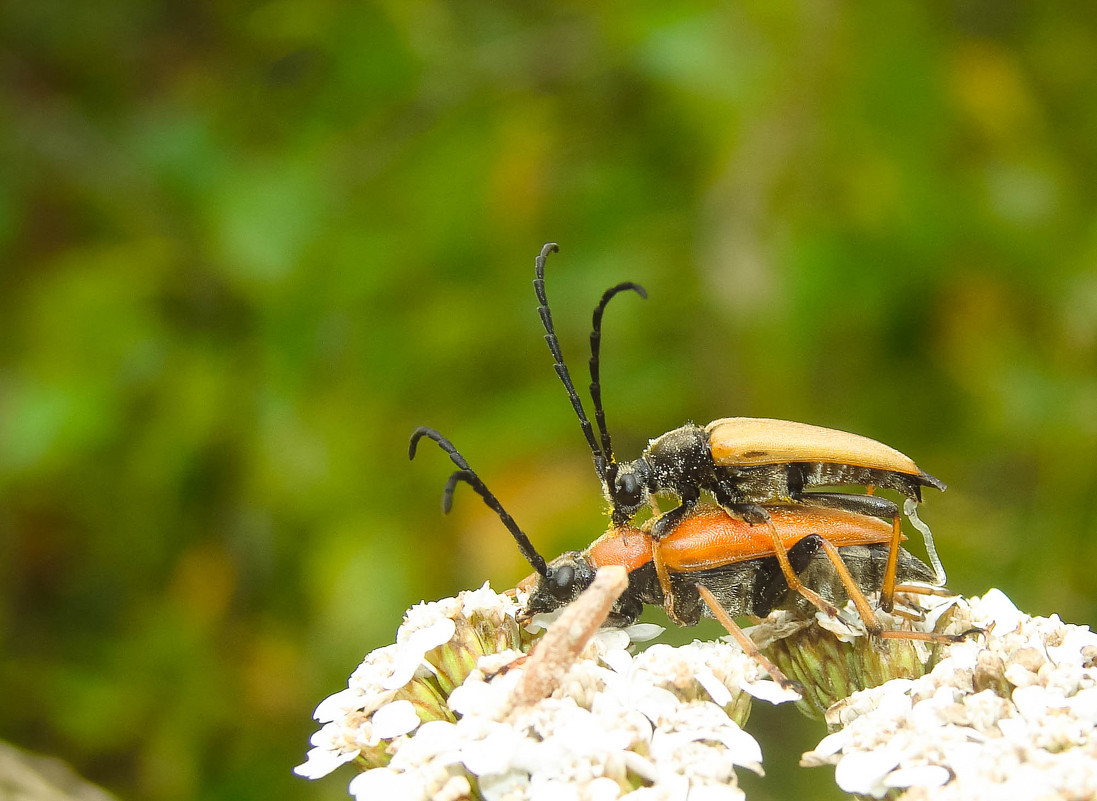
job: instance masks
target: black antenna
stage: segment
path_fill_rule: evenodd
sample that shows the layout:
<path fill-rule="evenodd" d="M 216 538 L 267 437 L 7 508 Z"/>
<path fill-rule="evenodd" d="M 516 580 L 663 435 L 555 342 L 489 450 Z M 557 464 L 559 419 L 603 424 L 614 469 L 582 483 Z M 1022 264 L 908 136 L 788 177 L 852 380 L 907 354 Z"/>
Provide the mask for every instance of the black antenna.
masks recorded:
<path fill-rule="evenodd" d="M 543 557 L 536 551 L 528 537 L 519 527 L 451 442 L 435 430 L 421 425 L 412 434 L 409 445 L 409 459 L 414 459 L 418 442 L 424 436 L 433 440 L 444 450 L 459 470 L 450 475 L 443 493 L 443 512 L 448 513 L 452 505 L 452 497 L 458 482 L 463 481 L 471 486 L 482 498 L 487 506 L 495 512 L 515 539 L 523 555 L 538 574 L 544 577 L 548 577 L 548 567 Z"/>
<path fill-rule="evenodd" d="M 607 464 L 607 472 L 615 472 L 615 461 L 602 403 L 599 370 L 599 357 L 601 333 L 601 324 L 604 311 L 609 302 L 618 294 L 624 291 L 635 291 L 643 300 L 647 298 L 646 290 L 640 285 L 633 282 L 624 282 L 607 290 L 603 295 L 593 314 L 592 331 L 590 337 L 590 345 L 591 355 L 589 363 L 591 382 L 589 389 L 595 412 L 595 418 L 601 437 L 601 449 Z M 608 476 L 611 481 L 613 476 Z"/>
<path fill-rule="evenodd" d="M 591 423 L 585 412 L 563 359 L 559 343 L 555 333 L 544 285 L 544 270 L 549 252 L 560 252 L 557 243 L 550 242 L 545 244 L 535 262 L 535 278 L 533 283 L 539 303 L 538 311 L 546 332 L 545 338 L 554 359 L 554 368 L 563 383 L 580 422 L 583 433 L 591 449 L 597 474 L 604 485 L 606 479 L 607 455 L 601 450 L 595 437 Z"/>

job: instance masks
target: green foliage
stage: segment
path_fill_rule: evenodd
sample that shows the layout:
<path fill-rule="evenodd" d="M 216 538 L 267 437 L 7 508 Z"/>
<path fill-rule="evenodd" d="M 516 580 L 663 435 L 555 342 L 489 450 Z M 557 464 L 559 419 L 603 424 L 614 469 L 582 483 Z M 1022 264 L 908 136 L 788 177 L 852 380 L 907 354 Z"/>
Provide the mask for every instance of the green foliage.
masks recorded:
<path fill-rule="evenodd" d="M 365 651 L 389 641 L 405 606 L 484 582 L 508 586 L 525 572 L 515 547 L 473 495 L 462 491 L 449 520 L 437 508 L 448 461 L 430 448 L 409 466 L 406 437 L 423 422 L 449 434 L 547 555 L 585 544 L 605 527 L 589 460 L 542 343 L 530 283 L 533 257 L 545 240 L 562 243 L 547 280 L 565 350 L 580 377 L 590 310 L 602 289 L 626 278 L 646 284 L 651 299 L 621 298 L 607 314 L 603 372 L 608 417 L 622 456 L 680 422 L 737 414 L 783 417 L 864 433 L 897 446 L 951 486 L 924 507 L 955 589 L 970 594 L 998 585 L 1028 611 L 1093 621 L 1097 478 L 1097 97 L 1093 92 L 1097 25 L 1081 6 L 915 3 L 845 6 L 757 3 L 504 4 L 489 2 L 170 4 L 43 1 L 4 6 L 0 93 L 0 685 L 0 737 L 71 760 L 83 773 L 134 799 L 344 797 L 339 779 L 311 786 L 288 773 L 304 754 L 313 704 L 339 687 Z M 771 774 L 751 795 L 820 793 L 821 772 L 793 791 L 795 757 L 765 742 Z"/>

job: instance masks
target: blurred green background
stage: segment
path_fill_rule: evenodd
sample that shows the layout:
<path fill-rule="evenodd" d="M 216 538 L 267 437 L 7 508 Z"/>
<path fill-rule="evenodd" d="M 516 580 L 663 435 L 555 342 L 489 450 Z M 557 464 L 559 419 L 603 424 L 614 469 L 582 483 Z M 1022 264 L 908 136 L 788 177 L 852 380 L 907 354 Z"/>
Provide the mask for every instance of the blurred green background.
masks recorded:
<path fill-rule="evenodd" d="M 1097 535 L 1097 23 L 1085 6 L 1010 3 L 676 3 L 322 2 L 210 3 L 46 0 L 3 4 L 0 25 L 0 739 L 60 757 L 122 796 L 147 799 L 344 799 L 348 772 L 311 784 L 289 773 L 304 757 L 314 704 L 340 687 L 365 652 L 390 641 L 405 607 L 483 583 L 506 588 L 529 571 L 498 521 L 465 489 L 448 519 L 438 509 L 449 461 L 431 446 L 409 465 L 405 443 L 416 424 L 433 424 L 454 440 L 546 555 L 585 544 L 605 527 L 591 460 L 542 341 L 531 285 L 533 258 L 545 240 L 561 242 L 547 281 L 562 342 L 582 388 L 590 313 L 602 289 L 627 278 L 646 284 L 650 299 L 620 298 L 606 314 L 603 371 L 607 415 L 622 457 L 681 422 L 733 415 L 778 416 L 862 433 L 900 448 L 951 486 L 924 505 L 954 589 L 971 595 L 997 585 L 1027 611 L 1092 622 Z M 785 709 L 757 714 L 770 777 L 750 783 L 750 797 L 829 797 L 830 771 L 793 769 L 823 730 Z"/>

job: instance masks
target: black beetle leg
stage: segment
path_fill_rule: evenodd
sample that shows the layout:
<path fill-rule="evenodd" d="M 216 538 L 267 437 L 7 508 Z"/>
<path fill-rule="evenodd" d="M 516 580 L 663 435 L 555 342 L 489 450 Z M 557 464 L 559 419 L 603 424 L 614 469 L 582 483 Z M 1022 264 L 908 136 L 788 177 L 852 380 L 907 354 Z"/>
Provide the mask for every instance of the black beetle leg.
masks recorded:
<path fill-rule="evenodd" d="M 678 506 L 662 514 L 655 522 L 651 530 L 651 538 L 657 542 L 669 535 L 683 518 L 695 507 L 700 497 L 700 490 L 695 487 L 686 487 L 680 497 L 680 502 Z"/>
<path fill-rule="evenodd" d="M 770 521 L 770 516 L 765 507 L 754 503 L 737 502 L 733 500 L 730 494 L 725 487 L 718 485 L 713 488 L 713 494 L 718 504 L 731 514 L 753 526 Z"/>
<path fill-rule="evenodd" d="M 804 492 L 792 495 L 792 500 L 800 504 L 832 508 L 887 520 L 891 520 L 899 515 L 899 508 L 894 502 L 881 496 L 843 493 Z"/>
<path fill-rule="evenodd" d="M 894 601 L 898 559 L 901 540 L 901 520 L 898 506 L 888 499 L 879 496 L 842 493 L 823 493 L 807 492 L 797 494 L 793 499 L 802 504 L 832 508 L 892 521 L 893 533 L 889 545 L 888 559 L 880 592 L 879 606 L 885 611 L 892 612 Z"/>

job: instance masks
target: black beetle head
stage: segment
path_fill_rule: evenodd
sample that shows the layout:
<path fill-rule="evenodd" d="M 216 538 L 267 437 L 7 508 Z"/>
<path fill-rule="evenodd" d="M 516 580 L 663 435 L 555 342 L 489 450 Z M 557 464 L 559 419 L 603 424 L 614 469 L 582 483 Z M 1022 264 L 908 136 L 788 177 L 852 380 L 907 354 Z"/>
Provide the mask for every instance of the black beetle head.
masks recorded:
<path fill-rule="evenodd" d="M 572 601 L 593 582 L 595 571 L 588 558 L 582 552 L 572 551 L 561 555 L 549 563 L 547 574 L 538 577 L 535 585 L 524 608 L 519 615 L 520 619 L 527 620 L 535 614 L 554 611 Z"/>
<path fill-rule="evenodd" d="M 606 490 L 612 507 L 612 517 L 614 525 L 621 525 L 628 522 L 649 500 L 650 494 L 649 482 L 650 470 L 644 458 L 617 465 Z"/>

